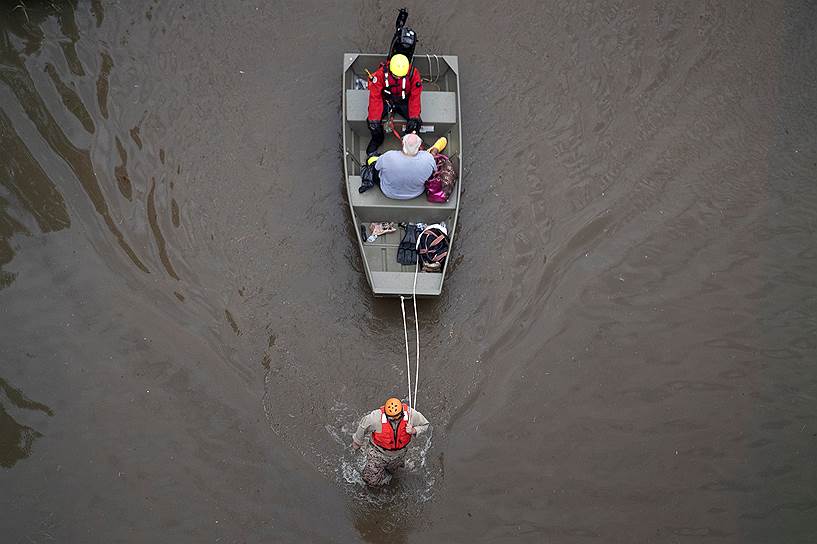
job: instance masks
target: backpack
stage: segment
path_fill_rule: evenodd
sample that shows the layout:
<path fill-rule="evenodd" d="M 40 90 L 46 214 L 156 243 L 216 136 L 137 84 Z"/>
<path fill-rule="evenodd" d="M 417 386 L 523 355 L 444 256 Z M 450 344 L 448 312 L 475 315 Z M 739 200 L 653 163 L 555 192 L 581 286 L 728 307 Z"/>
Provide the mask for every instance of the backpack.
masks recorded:
<path fill-rule="evenodd" d="M 441 272 L 448 253 L 449 246 L 447 234 L 440 229 L 433 226 L 427 228 L 419 235 L 417 245 L 420 260 L 423 272 Z"/>
<path fill-rule="evenodd" d="M 434 174 L 425 183 L 428 201 L 436 203 L 444 203 L 448 201 L 454 190 L 457 176 L 452 163 L 448 156 L 439 153 L 434 156 L 436 167 Z"/>

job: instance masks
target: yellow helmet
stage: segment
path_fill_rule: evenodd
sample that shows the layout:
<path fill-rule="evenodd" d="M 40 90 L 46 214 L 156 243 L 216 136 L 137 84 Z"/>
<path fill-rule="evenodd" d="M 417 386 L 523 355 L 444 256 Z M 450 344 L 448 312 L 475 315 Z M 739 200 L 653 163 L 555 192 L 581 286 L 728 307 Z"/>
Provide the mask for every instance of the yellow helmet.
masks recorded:
<path fill-rule="evenodd" d="M 394 417 L 402 412 L 402 402 L 397 397 L 392 397 L 387 399 L 384 405 L 384 410 L 386 415 L 390 417 Z"/>
<path fill-rule="evenodd" d="M 391 59 L 389 65 L 389 69 L 392 74 L 398 77 L 404 77 L 408 73 L 409 67 L 409 60 L 405 55 L 401 54 L 395 54 Z"/>

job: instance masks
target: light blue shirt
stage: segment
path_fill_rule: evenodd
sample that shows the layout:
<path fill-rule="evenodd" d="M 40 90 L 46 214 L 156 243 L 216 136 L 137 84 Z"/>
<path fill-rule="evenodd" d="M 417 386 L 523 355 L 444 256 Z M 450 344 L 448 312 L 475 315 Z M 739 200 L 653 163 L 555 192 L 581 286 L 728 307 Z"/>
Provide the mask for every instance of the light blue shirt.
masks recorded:
<path fill-rule="evenodd" d="M 380 156 L 375 164 L 380 177 L 380 188 L 385 196 L 395 199 L 412 199 L 422 194 L 425 188 L 425 181 L 429 179 L 436 169 L 435 159 L 428 151 L 420 151 L 414 156 L 408 156 L 398 150 L 391 150 Z"/>

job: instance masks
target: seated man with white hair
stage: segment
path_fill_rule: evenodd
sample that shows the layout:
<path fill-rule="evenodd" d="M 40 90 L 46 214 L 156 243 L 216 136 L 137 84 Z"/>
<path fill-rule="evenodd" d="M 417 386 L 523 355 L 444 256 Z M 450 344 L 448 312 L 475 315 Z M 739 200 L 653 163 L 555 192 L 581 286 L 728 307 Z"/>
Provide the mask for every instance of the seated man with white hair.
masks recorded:
<path fill-rule="evenodd" d="M 429 151 L 420 151 L 422 140 L 416 133 L 408 133 L 402 139 L 402 150 L 391 150 L 378 157 L 375 164 L 375 168 L 379 175 L 379 182 L 383 194 L 389 198 L 405 200 L 414 198 L 422 194 L 425 188 L 425 183 L 435 171 L 436 165 L 433 155 L 442 150 L 447 142 L 445 138 L 440 138 Z"/>

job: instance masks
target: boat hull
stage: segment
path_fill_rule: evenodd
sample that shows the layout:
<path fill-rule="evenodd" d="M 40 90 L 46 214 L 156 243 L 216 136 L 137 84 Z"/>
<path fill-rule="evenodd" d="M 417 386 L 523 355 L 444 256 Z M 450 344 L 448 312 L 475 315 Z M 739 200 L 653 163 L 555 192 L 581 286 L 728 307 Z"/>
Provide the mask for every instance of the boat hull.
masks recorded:
<path fill-rule="evenodd" d="M 368 92 L 360 83 L 366 80 L 366 69 L 373 73 L 385 56 L 380 54 L 345 53 L 343 60 L 343 101 L 342 114 L 345 184 L 351 218 L 369 286 L 375 296 L 392 296 L 411 295 L 414 291 L 419 296 L 437 296 L 441 294 L 451 257 L 455 251 L 455 239 L 461 192 L 463 166 L 458 61 L 456 56 L 415 54 L 413 63 L 425 80 L 421 97 L 423 125 L 419 133 L 427 148 L 441 135 L 449 139 L 445 153 L 451 158 L 459 177 L 455 191 L 447 203 L 432 203 L 427 201 L 425 194 L 410 200 L 387 199 L 377 187 L 359 194 L 361 164 L 365 164 L 365 152 L 370 136 L 367 124 Z M 367 242 L 361 234 L 361 225 L 384 221 L 428 224 L 445 222 L 449 237 L 449 254 L 441 273 L 417 273 L 415 291 L 415 265 L 401 265 L 396 258 L 402 231 L 379 237 L 374 242 Z M 381 151 L 399 148 L 399 141 L 389 131 Z M 401 135 L 406 121 L 399 117 L 394 120 L 395 128 Z"/>

